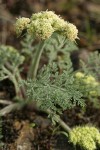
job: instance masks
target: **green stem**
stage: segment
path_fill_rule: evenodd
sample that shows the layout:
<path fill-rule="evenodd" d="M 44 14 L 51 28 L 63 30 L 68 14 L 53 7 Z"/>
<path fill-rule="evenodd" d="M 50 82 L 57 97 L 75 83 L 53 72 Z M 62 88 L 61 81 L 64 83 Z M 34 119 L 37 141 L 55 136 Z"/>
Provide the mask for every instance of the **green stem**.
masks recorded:
<path fill-rule="evenodd" d="M 34 79 L 36 77 L 39 64 L 42 53 L 45 45 L 45 41 L 42 41 L 39 46 L 39 47 L 36 51 L 34 59 L 33 59 L 30 67 L 29 70 L 28 78 Z"/>
<path fill-rule="evenodd" d="M 61 119 L 60 118 L 58 115 L 54 114 L 53 117 L 53 118 L 55 121 L 56 122 L 67 132 L 69 133 L 71 130 L 69 126 Z M 46 112 L 48 114 L 52 114 L 52 111 L 48 109 Z"/>
<path fill-rule="evenodd" d="M 48 110 L 45 111 L 41 110 L 44 112 L 48 114 L 48 115 L 53 114 L 53 118 L 55 121 L 57 123 L 69 134 L 71 130 L 71 129 L 61 118 L 57 115 L 52 113 L 52 111 L 48 109 Z M 2 116 L 12 111 L 13 110 L 20 109 L 26 105 L 28 103 L 23 102 L 21 106 L 21 103 L 17 103 L 11 104 L 0 111 L 0 113 Z M 38 108 L 37 106 L 37 110 L 40 110 Z"/>
<path fill-rule="evenodd" d="M 5 73 L 6 74 L 7 74 L 9 78 L 13 83 L 15 88 L 16 94 L 18 97 L 22 98 L 22 94 L 20 93 L 20 89 L 18 85 L 18 83 L 15 77 L 8 69 L 3 66 L 3 68 L 2 68 Z"/>
<path fill-rule="evenodd" d="M 24 103 L 22 103 L 22 104 L 18 102 L 19 103 L 13 103 L 0 110 L 0 115 L 3 116 L 9 113 L 14 110 L 18 110 L 17 109 L 19 110 L 23 108 L 24 107 Z"/>
<path fill-rule="evenodd" d="M 17 68 L 16 77 L 19 83 L 21 83 L 22 79 L 18 69 Z M 20 89 L 21 95 L 23 95 L 23 98 L 25 98 L 25 89 L 22 85 Z"/>
<path fill-rule="evenodd" d="M 12 66 L 11 65 L 9 62 L 6 62 L 5 65 L 7 69 L 7 70 L 11 70 L 8 72 L 11 72 L 13 81 L 15 86 L 16 92 L 16 94 L 21 96 L 21 98 L 25 98 L 25 91 L 24 87 L 22 87 L 17 90 L 18 85 L 22 80 L 18 67 L 15 67 L 15 68 Z M 17 79 L 16 80 L 16 78 L 17 78 Z M 17 82 L 17 80 L 18 80 L 18 81 Z M 16 85 L 17 85 L 17 86 L 16 87 Z M 19 92 L 18 93 L 18 91 L 19 91 Z"/>

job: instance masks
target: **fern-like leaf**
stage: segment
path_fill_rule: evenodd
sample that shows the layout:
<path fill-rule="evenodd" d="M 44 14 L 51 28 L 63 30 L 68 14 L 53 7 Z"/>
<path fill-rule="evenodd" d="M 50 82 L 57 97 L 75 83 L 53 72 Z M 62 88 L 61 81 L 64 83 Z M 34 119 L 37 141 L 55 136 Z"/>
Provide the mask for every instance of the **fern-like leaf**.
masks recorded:
<path fill-rule="evenodd" d="M 61 73 L 60 75 L 58 71 L 57 72 L 57 67 L 54 63 L 53 65 L 45 66 L 39 74 L 38 78 L 32 81 L 30 78 L 28 81 L 24 81 L 24 85 L 26 86 L 27 91 L 26 93 L 29 100 L 33 100 L 36 101 L 38 106 L 43 110 L 51 109 L 54 112 L 62 112 L 60 111 L 65 110 L 68 108 L 75 106 L 76 104 L 84 106 L 83 105 L 84 103 L 82 99 L 82 93 L 80 93 L 78 88 L 77 87 L 74 83 L 74 79 L 73 74 L 67 71 L 63 71 L 62 75 Z"/>

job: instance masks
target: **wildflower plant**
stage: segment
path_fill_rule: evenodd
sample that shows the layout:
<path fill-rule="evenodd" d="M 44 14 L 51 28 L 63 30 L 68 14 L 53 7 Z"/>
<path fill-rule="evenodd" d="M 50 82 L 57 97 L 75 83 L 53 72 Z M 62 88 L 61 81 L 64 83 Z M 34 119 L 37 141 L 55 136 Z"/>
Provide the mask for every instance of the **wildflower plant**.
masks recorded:
<path fill-rule="evenodd" d="M 66 124 L 64 122 L 60 117 L 61 113 L 65 110 L 73 107 L 77 105 L 84 106 L 85 101 L 84 99 L 90 95 L 94 98 L 94 94 L 97 98 L 98 96 L 97 87 L 99 86 L 99 82 L 91 74 L 87 75 L 85 71 L 81 72 L 74 72 L 71 61 L 70 56 L 70 52 L 77 49 L 77 47 L 75 43 L 78 38 L 78 30 L 76 26 L 66 21 L 51 11 L 42 11 L 34 14 L 29 18 L 21 17 L 23 18 L 18 18 L 15 24 L 15 29 L 18 36 L 24 35 L 26 36 L 25 40 L 21 42 L 22 47 L 23 47 L 21 52 L 10 46 L 6 46 L 2 45 L 0 47 L 0 79 L 3 80 L 9 78 L 13 83 L 15 87 L 17 99 L 15 103 L 11 104 L 5 108 L 0 111 L 0 115 L 4 115 L 17 108 L 19 109 L 24 105 L 28 104 L 32 102 L 36 102 L 38 109 L 42 111 L 46 112 L 51 119 L 54 124 L 58 123 L 63 129 L 71 135 L 71 131 L 70 127 Z M 27 77 L 24 81 L 21 75 L 21 73 L 24 67 L 22 67 L 24 62 L 31 61 L 28 68 Z M 48 64 L 43 66 L 39 71 L 40 60 L 44 51 L 48 59 Z M 33 47 L 33 41 L 37 44 Z M 91 82 L 94 83 L 91 88 Z M 21 100 L 20 102 L 17 100 Z M 73 145 L 74 143 L 72 139 Z"/>
<path fill-rule="evenodd" d="M 62 35 L 67 38 L 71 41 L 75 41 L 78 37 L 78 32 L 77 28 L 73 25 L 65 21 L 59 16 L 54 13 L 55 12 L 49 11 L 42 11 L 44 12 L 37 13 L 32 15 L 29 22 L 25 24 L 23 20 L 23 18 L 19 18 L 16 23 L 16 29 L 17 33 L 22 33 L 23 30 L 26 30 L 26 34 L 36 38 L 40 40 L 39 47 L 35 54 L 35 58 L 32 62 L 31 66 L 30 67 L 28 76 L 29 78 L 33 78 L 36 77 L 37 71 L 37 70 L 41 56 L 42 53 L 46 44 L 47 41 L 48 43 L 49 38 L 54 34 L 59 33 L 59 35 Z M 21 25 L 21 21 L 22 19 L 22 23 Z"/>

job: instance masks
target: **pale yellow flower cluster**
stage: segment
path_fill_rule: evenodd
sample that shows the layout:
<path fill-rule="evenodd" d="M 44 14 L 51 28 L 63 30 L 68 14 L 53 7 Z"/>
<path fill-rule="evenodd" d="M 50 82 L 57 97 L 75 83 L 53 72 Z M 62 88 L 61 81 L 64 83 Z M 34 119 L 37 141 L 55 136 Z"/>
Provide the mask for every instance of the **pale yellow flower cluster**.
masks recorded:
<path fill-rule="evenodd" d="M 84 78 L 85 75 L 81 72 L 77 72 L 75 75 L 76 77 L 80 79 L 80 78 Z"/>
<path fill-rule="evenodd" d="M 99 84 L 100 83 L 96 82 L 96 79 L 91 75 L 86 75 L 81 72 L 78 72 L 74 75 L 78 78 L 82 78 L 81 79 L 83 78 L 83 81 L 87 84 L 91 84 L 95 86 Z"/>
<path fill-rule="evenodd" d="M 71 142 L 75 145 L 80 145 L 82 149 L 83 148 L 85 150 L 96 150 L 96 145 L 99 145 L 100 147 L 100 133 L 98 129 L 94 127 L 90 126 L 85 126 L 83 127 L 76 127 L 72 129 L 69 136 L 70 142 Z"/>
<path fill-rule="evenodd" d="M 75 25 L 74 25 L 63 20 L 60 16 L 56 15 L 53 11 L 41 11 L 43 12 L 36 13 L 32 15 L 30 19 L 28 18 L 23 18 L 25 17 L 19 18 L 16 22 L 16 33 L 18 34 L 22 33 L 22 30 L 27 29 L 27 33 L 33 35 L 37 36 L 36 37 L 41 39 L 44 40 L 50 37 L 54 32 L 58 32 L 63 35 L 67 38 L 72 41 L 75 41 L 78 37 L 78 31 Z"/>
<path fill-rule="evenodd" d="M 29 25 L 30 19 L 28 18 L 23 17 L 18 19 L 17 20 L 15 26 L 15 28 L 17 35 L 20 35 L 25 28 L 26 30 L 28 23 Z"/>
<path fill-rule="evenodd" d="M 81 79 L 81 81 L 83 81 L 86 85 L 87 86 L 91 86 L 89 87 L 95 88 L 99 86 L 99 82 L 97 82 L 95 78 L 91 75 L 85 75 L 85 74 L 81 72 L 77 72 L 75 75 L 75 76 L 77 79 Z M 98 92 L 95 90 L 93 90 L 88 93 L 92 96 L 98 96 Z"/>
<path fill-rule="evenodd" d="M 27 30 L 29 34 L 34 35 L 38 38 L 41 39 L 45 40 L 46 39 L 50 37 L 54 31 L 54 30 L 51 25 L 49 21 L 46 19 L 42 19 L 41 21 L 37 19 L 37 20 L 31 22 L 31 25 L 30 23 Z"/>
<path fill-rule="evenodd" d="M 67 34 L 67 38 L 72 41 L 75 41 L 73 40 L 78 39 L 78 31 L 75 25 L 71 24 L 72 23 L 67 23 L 67 24 L 64 28 L 63 34 L 66 36 Z"/>
<path fill-rule="evenodd" d="M 85 75 L 85 74 L 81 72 L 78 72 L 75 74 L 76 78 L 81 79 L 87 84 L 89 84 L 95 86 L 99 85 L 99 84 L 96 80 L 92 75 Z"/>

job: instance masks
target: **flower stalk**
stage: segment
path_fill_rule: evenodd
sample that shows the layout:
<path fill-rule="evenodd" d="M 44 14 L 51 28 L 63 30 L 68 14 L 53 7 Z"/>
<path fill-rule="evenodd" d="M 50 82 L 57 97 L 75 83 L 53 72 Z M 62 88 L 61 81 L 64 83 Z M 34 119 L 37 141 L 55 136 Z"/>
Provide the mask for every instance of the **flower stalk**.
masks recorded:
<path fill-rule="evenodd" d="M 29 69 L 28 78 L 34 79 L 36 77 L 37 73 L 40 60 L 45 44 L 45 41 L 41 41 L 41 42 L 38 49 L 37 50 L 35 54 L 35 56 L 33 60 L 32 58 L 32 62 Z"/>

